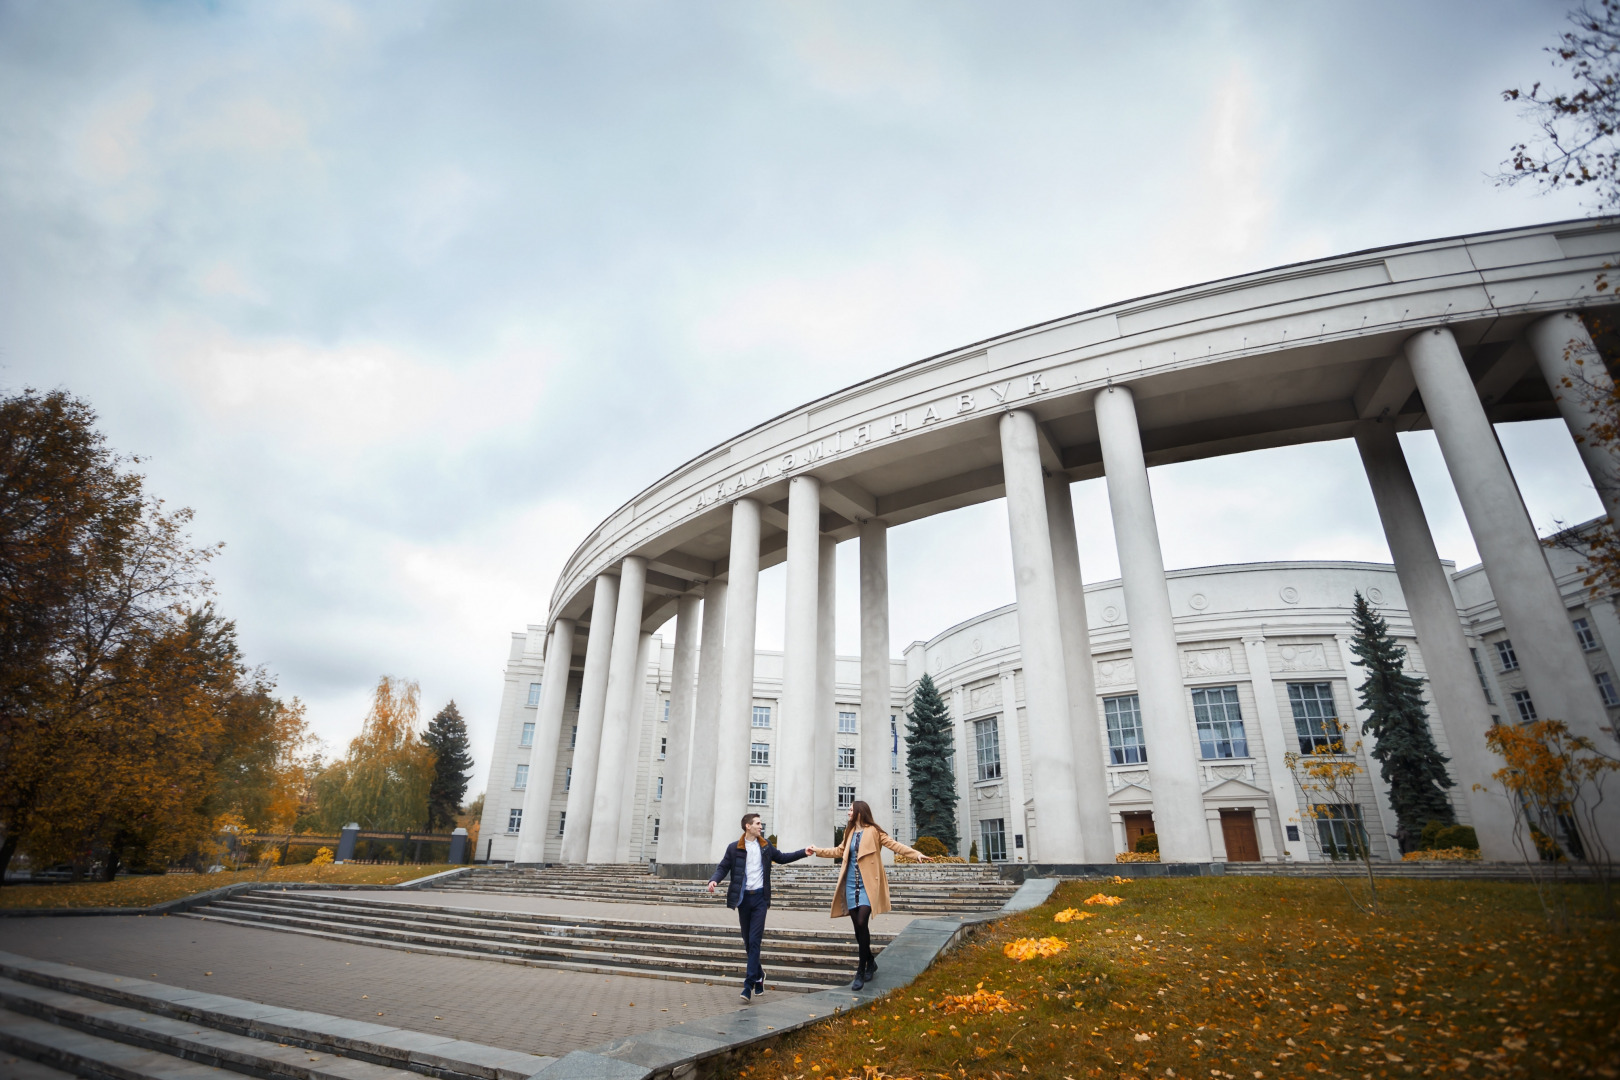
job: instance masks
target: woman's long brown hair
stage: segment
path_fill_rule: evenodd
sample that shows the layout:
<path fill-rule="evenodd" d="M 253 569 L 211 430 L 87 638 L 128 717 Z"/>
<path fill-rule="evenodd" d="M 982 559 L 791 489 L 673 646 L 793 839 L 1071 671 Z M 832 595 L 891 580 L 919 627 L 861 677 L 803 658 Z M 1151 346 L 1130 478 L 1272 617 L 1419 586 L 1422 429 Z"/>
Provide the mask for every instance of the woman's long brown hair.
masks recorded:
<path fill-rule="evenodd" d="M 880 836 L 887 836 L 886 831 L 874 821 L 869 803 L 857 799 L 852 805 L 851 809 L 855 817 L 855 827 L 860 828 L 870 827 L 877 830 Z"/>

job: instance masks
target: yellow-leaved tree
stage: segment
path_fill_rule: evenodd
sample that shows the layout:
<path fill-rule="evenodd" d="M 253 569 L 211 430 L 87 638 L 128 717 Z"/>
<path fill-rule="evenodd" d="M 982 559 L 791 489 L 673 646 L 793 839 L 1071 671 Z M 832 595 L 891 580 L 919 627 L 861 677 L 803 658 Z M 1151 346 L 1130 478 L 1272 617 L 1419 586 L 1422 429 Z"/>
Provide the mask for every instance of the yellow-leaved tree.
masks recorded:
<path fill-rule="evenodd" d="M 314 782 L 320 825 L 333 831 L 355 821 L 364 829 L 384 831 L 417 831 L 425 828 L 434 762 L 433 754 L 421 740 L 417 730 L 419 714 L 419 689 L 416 682 L 384 676 L 378 682 L 374 699 L 359 736 L 352 740 L 345 756 L 324 769 Z"/>

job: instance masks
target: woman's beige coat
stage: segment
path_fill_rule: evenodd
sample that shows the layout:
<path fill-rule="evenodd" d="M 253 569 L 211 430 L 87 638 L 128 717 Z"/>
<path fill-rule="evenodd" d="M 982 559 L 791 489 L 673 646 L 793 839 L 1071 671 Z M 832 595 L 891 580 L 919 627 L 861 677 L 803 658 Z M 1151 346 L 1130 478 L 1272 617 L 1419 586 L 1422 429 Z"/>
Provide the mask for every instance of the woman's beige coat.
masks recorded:
<path fill-rule="evenodd" d="M 899 855 L 915 858 L 920 854 L 872 825 L 861 828 L 861 847 L 856 856 L 864 889 L 872 902 L 871 913 L 875 915 L 891 911 L 886 878 L 881 858 L 880 845 Z M 840 873 L 831 908 L 831 915 L 834 919 L 849 915 L 845 897 L 848 868 L 846 850 L 852 830 L 846 829 L 845 840 L 836 849 L 816 848 L 819 855 L 840 860 Z"/>

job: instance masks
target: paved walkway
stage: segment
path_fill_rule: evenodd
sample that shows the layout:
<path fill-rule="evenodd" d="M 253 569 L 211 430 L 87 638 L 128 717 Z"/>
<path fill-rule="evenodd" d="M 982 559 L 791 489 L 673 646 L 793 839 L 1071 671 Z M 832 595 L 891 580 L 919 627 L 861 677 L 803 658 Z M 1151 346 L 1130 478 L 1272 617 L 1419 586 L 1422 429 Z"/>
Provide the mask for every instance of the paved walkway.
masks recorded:
<path fill-rule="evenodd" d="M 737 987 L 620 976 L 605 976 L 464 958 L 431 956 L 178 917 L 13 917 L 0 920 L 0 950 L 284 1007 L 304 1009 L 356 1020 L 379 1020 L 405 1028 L 545 1055 L 558 1055 L 617 1037 L 695 1018 L 712 1017 L 738 1009 Z M 781 1000 L 789 995 L 767 994 L 764 1001 Z M 624 910 L 626 905 L 585 905 Z"/>

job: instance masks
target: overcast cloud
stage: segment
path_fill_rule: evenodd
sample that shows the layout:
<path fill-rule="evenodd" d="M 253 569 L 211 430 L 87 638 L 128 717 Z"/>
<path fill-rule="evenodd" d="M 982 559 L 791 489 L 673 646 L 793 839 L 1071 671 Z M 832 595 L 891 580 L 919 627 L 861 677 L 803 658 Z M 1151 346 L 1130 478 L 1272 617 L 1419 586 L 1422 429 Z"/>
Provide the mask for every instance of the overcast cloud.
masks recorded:
<path fill-rule="evenodd" d="M 419 678 L 429 713 L 453 696 L 470 720 L 483 785 L 509 633 L 544 619 L 554 577 L 573 548 L 609 511 L 678 463 L 765 418 L 871 374 L 1015 327 L 1165 288 L 1354 249 L 1581 215 L 1576 201 L 1495 188 L 1487 177 L 1526 130 L 1499 91 L 1545 78 L 1564 3 L 950 3 L 77 3 L 0 1 L 0 389 L 63 387 L 92 401 L 115 448 L 144 456 L 153 492 L 196 510 L 195 537 L 228 545 L 217 566 L 220 605 L 334 748 L 353 736 L 380 673 Z M 1344 442 L 1157 468 L 1151 474 L 1170 567 L 1264 558 L 1388 558 L 1354 448 Z M 892 536 L 894 649 L 1014 597 L 1000 502 L 898 528 Z M 1565 432 L 1546 422 L 1501 432 L 1539 528 L 1600 512 Z M 1405 437 L 1443 555 L 1468 565 L 1476 556 L 1431 438 Z M 1075 487 L 1086 579 L 1118 574 L 1101 481 Z M 854 544 L 841 547 L 839 646 L 856 650 Z M 759 644 L 781 644 L 781 568 L 763 583 Z"/>

